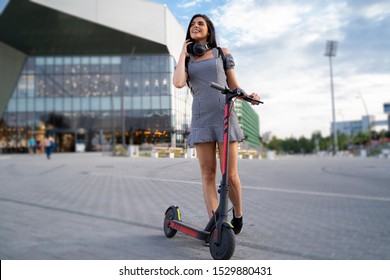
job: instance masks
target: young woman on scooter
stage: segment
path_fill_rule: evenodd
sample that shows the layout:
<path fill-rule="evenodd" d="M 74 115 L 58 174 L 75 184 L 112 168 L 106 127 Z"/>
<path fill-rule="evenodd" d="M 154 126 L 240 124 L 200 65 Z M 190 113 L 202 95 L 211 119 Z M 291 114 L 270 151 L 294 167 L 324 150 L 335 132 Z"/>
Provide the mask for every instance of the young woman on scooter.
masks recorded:
<path fill-rule="evenodd" d="M 224 125 L 224 107 L 225 97 L 221 92 L 210 87 L 210 80 L 232 89 L 239 88 L 234 69 L 235 64 L 232 56 L 226 48 L 222 48 L 225 60 L 224 62 L 218 52 L 214 25 L 206 15 L 196 14 L 191 19 L 188 27 L 186 37 L 173 77 L 173 83 L 175 87 L 182 88 L 188 83 L 193 93 L 192 116 L 190 133 L 187 139 L 187 144 L 191 147 L 195 147 L 199 162 L 202 179 L 203 194 L 209 218 L 212 217 L 218 206 L 218 197 L 216 187 L 216 149 L 220 150 L 220 159 L 222 163 L 222 149 Z M 243 132 L 239 126 L 236 113 L 232 108 L 230 119 L 230 135 L 228 172 L 229 198 L 233 205 L 233 218 L 231 222 L 235 234 L 239 234 L 243 226 L 243 212 L 241 186 L 237 168 L 238 142 L 244 140 Z M 253 93 L 248 96 L 256 100 L 260 100 L 259 94 Z"/>

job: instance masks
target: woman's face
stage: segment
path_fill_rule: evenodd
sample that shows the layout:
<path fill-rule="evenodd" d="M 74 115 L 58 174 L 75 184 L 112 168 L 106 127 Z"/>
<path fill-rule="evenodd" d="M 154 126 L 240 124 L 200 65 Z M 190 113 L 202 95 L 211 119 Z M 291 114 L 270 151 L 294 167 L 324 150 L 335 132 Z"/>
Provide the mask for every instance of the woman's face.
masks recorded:
<path fill-rule="evenodd" d="M 208 29 L 207 24 L 205 19 L 201 17 L 195 17 L 191 23 L 190 30 L 190 35 L 191 37 L 194 41 L 202 43 L 206 43 L 208 35 Z"/>

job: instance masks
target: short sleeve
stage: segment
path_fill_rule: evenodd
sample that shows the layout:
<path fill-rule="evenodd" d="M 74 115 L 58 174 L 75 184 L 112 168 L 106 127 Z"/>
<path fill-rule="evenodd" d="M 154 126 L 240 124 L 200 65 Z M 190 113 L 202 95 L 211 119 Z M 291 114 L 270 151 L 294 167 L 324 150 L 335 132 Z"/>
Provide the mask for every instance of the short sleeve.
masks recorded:
<path fill-rule="evenodd" d="M 230 53 L 226 55 L 225 58 L 225 64 L 226 70 L 230 69 L 234 69 L 235 65 L 234 59 L 233 57 Z"/>

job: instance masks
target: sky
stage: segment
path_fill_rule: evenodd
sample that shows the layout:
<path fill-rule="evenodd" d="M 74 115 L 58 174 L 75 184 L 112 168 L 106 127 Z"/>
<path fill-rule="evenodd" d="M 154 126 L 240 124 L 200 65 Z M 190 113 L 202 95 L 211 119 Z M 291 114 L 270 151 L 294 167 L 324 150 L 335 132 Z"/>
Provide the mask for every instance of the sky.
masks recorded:
<path fill-rule="evenodd" d="M 265 104 L 254 107 L 260 118 L 260 133 L 271 132 L 279 138 L 310 136 L 313 132 L 320 131 L 324 137 L 329 135 L 332 118 L 332 104 L 330 84 L 330 70 L 329 59 L 325 54 L 326 41 L 331 40 L 337 41 L 337 49 L 336 56 L 332 58 L 336 121 L 360 120 L 367 113 L 374 116 L 376 120 L 386 120 L 387 116 L 383 111 L 383 104 L 390 101 L 390 1 L 348 0 L 327 1 L 311 0 L 191 0 L 152 0 L 166 5 L 186 31 L 191 16 L 197 13 L 207 14 L 216 26 L 217 38 L 220 46 L 228 48 L 236 62 L 236 74 L 240 86 L 248 92 L 258 92 Z"/>
<path fill-rule="evenodd" d="M 8 2 L 10 0 L 0 0 L 0 15 L 3 10 L 5 6 Z"/>

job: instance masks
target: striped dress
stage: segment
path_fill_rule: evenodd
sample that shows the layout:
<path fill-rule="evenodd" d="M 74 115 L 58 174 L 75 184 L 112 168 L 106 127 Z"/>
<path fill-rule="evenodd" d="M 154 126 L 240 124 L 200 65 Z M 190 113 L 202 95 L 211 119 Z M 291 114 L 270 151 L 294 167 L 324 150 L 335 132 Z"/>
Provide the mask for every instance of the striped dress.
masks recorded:
<path fill-rule="evenodd" d="M 210 87 L 210 82 L 215 82 L 227 87 L 226 76 L 222 60 L 220 56 L 217 48 L 212 48 L 213 58 L 198 61 L 194 61 L 194 56 L 190 55 L 190 60 L 187 66 L 187 70 L 189 77 L 189 84 L 192 90 L 193 95 L 192 114 L 190 133 L 187 139 L 187 144 L 191 147 L 198 143 L 213 142 L 223 143 L 223 132 L 224 112 L 225 96 L 219 91 Z M 236 112 L 232 108 L 230 118 L 230 142 L 243 141 L 244 137 L 243 133 L 238 123 Z M 226 57 L 226 69 L 234 68 L 235 64 L 232 56 L 229 53 Z"/>

